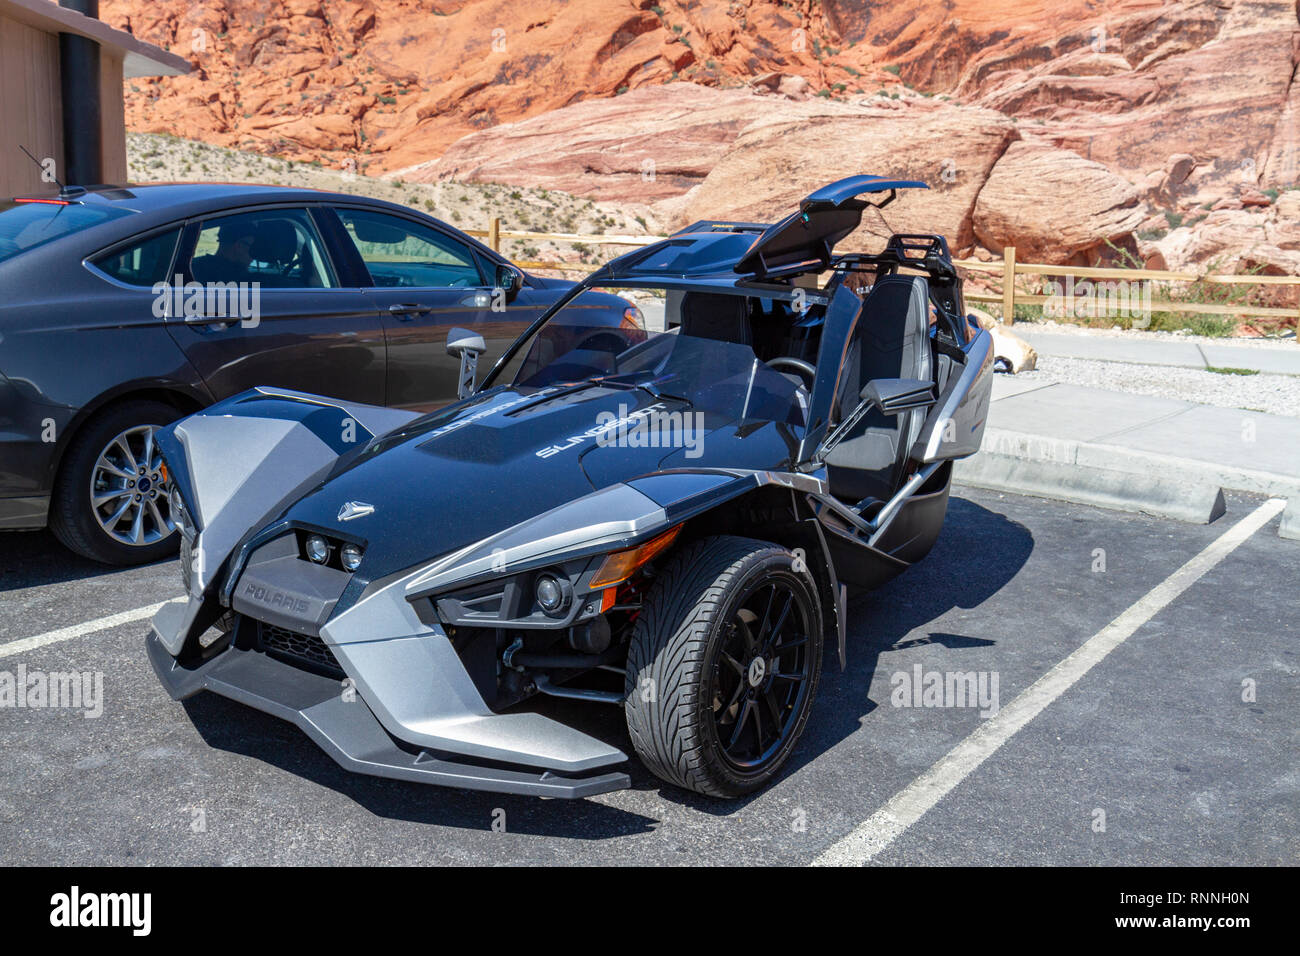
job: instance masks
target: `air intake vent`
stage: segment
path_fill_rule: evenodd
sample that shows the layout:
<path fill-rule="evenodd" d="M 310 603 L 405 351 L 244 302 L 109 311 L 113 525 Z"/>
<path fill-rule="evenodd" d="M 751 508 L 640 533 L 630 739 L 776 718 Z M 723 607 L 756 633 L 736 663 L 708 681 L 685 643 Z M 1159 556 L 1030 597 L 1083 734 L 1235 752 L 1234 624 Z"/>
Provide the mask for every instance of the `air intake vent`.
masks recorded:
<path fill-rule="evenodd" d="M 309 665 L 310 669 L 327 672 L 342 677 L 344 673 L 331 651 L 321 638 L 297 632 L 276 625 L 258 622 L 258 641 L 260 649 L 275 656 L 289 659 L 290 663 Z"/>

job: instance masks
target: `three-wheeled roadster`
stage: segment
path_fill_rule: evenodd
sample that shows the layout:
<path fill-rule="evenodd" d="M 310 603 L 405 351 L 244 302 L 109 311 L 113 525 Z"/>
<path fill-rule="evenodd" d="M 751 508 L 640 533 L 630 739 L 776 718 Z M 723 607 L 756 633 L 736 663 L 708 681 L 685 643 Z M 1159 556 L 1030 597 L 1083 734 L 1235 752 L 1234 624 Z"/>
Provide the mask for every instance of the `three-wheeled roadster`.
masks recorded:
<path fill-rule="evenodd" d="M 808 721 L 828 643 L 844 658 L 846 589 L 877 586 L 925 556 L 945 517 L 953 460 L 978 451 L 988 407 L 993 359 L 989 335 L 968 319 L 946 242 L 937 235 L 896 235 L 876 254 L 835 254 L 868 207 L 924 184 L 857 175 L 815 191 L 779 224 L 703 222 L 606 264 L 544 314 L 475 385 L 479 337 L 453 329 L 447 349 L 462 358 L 462 400 L 427 417 L 270 388 L 245 393 L 183 420 L 160 434 L 184 539 L 182 567 L 189 600 L 160 611 L 147 647 L 161 681 L 176 699 L 207 689 L 294 722 L 345 767 L 362 773 L 468 788 L 574 798 L 628 786 L 621 750 L 547 714 L 546 696 L 623 707 L 632 748 L 665 781 L 706 794 L 730 798 L 761 787 L 779 773 Z M 638 321 L 584 328 L 580 294 L 589 288 L 621 294 L 640 309 Z"/>

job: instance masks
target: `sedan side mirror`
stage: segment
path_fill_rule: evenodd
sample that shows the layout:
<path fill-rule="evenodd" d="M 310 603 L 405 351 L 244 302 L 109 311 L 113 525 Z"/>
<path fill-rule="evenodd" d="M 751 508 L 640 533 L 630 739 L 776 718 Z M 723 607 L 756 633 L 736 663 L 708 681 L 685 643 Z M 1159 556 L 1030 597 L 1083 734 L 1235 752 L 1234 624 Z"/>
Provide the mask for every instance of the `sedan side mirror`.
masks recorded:
<path fill-rule="evenodd" d="M 460 367 L 458 391 L 458 399 L 466 399 L 474 393 L 476 386 L 476 377 L 478 356 L 486 352 L 486 343 L 480 334 L 455 326 L 449 332 L 447 338 L 447 354 L 460 358 Z"/>
<path fill-rule="evenodd" d="M 501 264 L 497 266 L 494 279 L 495 287 L 503 291 L 507 303 L 512 302 L 517 296 L 523 284 L 523 273 L 513 266 L 506 264 Z"/>

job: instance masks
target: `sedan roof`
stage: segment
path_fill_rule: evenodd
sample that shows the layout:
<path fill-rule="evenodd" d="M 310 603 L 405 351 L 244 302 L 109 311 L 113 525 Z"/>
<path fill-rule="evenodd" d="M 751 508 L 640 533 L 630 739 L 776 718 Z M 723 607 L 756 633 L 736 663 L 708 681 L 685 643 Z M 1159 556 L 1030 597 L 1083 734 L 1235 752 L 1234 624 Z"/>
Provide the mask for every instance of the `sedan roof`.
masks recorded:
<path fill-rule="evenodd" d="M 101 202 L 124 206 L 138 212 L 146 212 L 174 208 L 179 205 L 208 205 L 217 209 L 235 205 L 283 201 L 311 202 L 363 198 L 343 194 L 303 188 L 231 183 L 158 183 L 126 186 L 95 186 L 75 199 L 88 203 Z"/>
<path fill-rule="evenodd" d="M 0 214 L 28 203 L 79 207 L 87 212 L 98 210 L 106 214 L 88 228 L 73 230 L 43 245 L 61 247 L 78 259 L 125 239 L 171 223 L 227 213 L 238 213 L 249 207 L 279 203 L 353 205 L 436 223 L 438 229 L 470 245 L 490 262 L 502 261 L 500 255 L 447 223 L 406 206 L 362 195 L 272 185 L 225 183 L 160 183 L 123 186 L 100 185 L 86 188 L 71 186 L 60 192 L 17 198 L 14 202 L 0 201 Z"/>

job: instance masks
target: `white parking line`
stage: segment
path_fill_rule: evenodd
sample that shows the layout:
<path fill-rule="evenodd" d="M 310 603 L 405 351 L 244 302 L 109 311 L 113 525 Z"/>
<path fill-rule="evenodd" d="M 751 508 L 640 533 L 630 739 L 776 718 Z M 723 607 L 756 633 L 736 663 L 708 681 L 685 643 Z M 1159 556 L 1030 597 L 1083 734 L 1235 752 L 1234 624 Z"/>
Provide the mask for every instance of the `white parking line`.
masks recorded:
<path fill-rule="evenodd" d="M 882 852 L 1008 740 L 1106 656 L 1280 512 L 1286 505 L 1285 499 L 1270 499 L 1237 523 L 1058 664 L 977 729 L 854 830 L 812 860 L 814 866 L 863 865 Z"/>
<path fill-rule="evenodd" d="M 0 658 L 7 657 L 40 647 L 73 639 L 107 629 L 149 618 L 165 605 L 181 598 L 163 602 L 122 612 L 80 624 L 59 629 L 47 633 L 0 644 Z"/>

